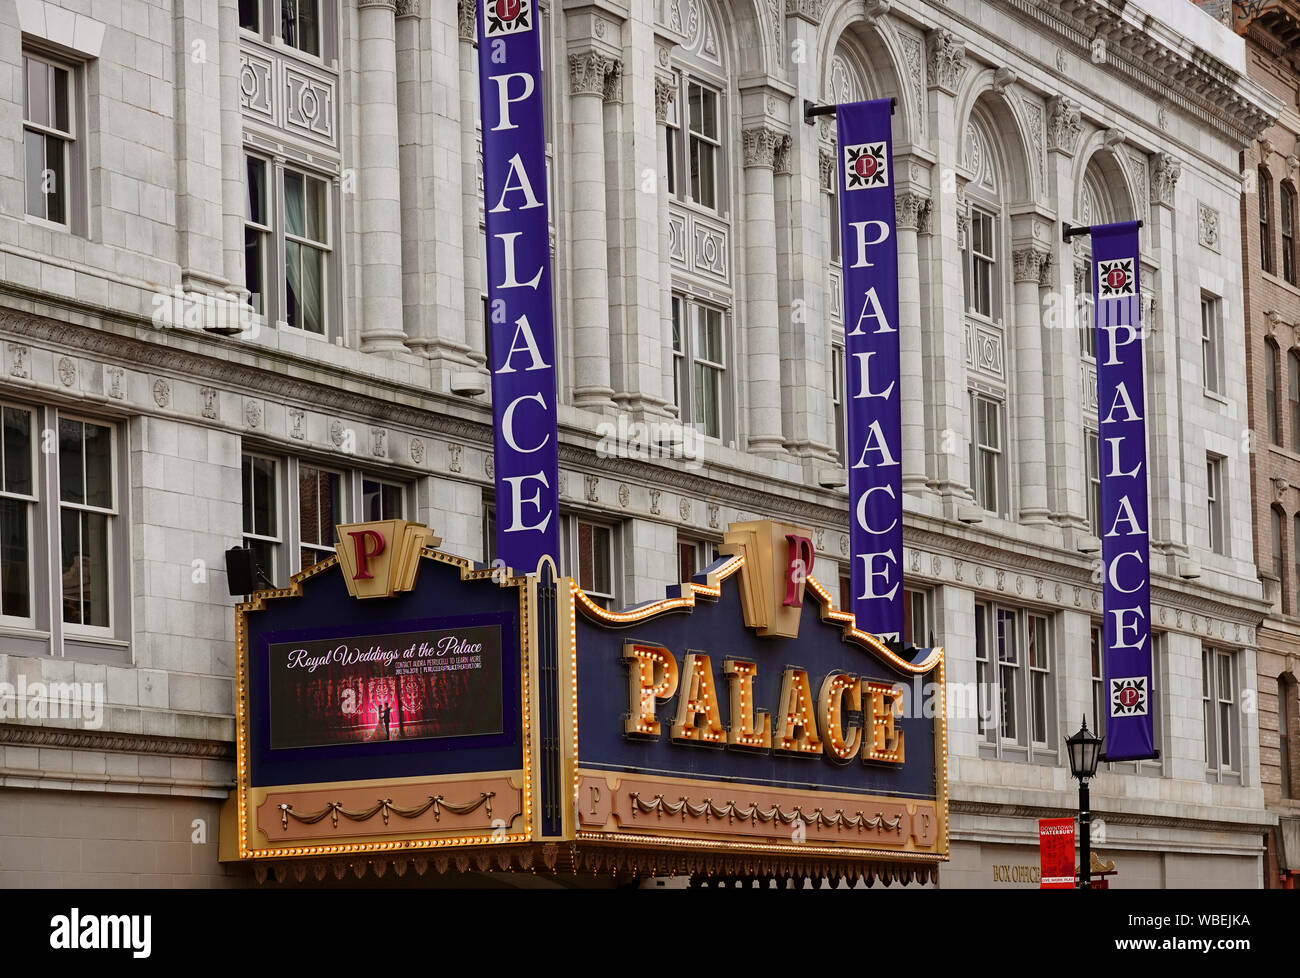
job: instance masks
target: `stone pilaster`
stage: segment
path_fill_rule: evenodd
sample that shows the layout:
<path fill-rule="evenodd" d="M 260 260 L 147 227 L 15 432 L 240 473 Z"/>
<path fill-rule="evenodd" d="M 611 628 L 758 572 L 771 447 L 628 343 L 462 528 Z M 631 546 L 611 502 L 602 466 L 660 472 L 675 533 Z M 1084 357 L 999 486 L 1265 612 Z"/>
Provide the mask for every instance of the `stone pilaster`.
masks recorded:
<path fill-rule="evenodd" d="M 748 449 L 758 454 L 777 455 L 783 451 L 784 438 L 782 422 L 779 305 L 777 283 L 778 271 L 774 198 L 774 164 L 779 145 L 787 136 L 766 124 L 744 130 L 742 134 L 747 219 L 745 225 L 746 286 L 745 349 L 749 400 Z"/>
<path fill-rule="evenodd" d="M 486 290 L 480 215 L 483 203 L 480 182 L 476 65 L 476 0 L 458 0 L 458 66 L 460 137 L 461 200 L 462 222 L 461 227 L 465 340 L 470 361 L 479 370 L 486 373 L 486 327 L 482 298 Z"/>
<path fill-rule="evenodd" d="M 921 289 L 918 235 L 922 214 L 929 205 L 929 199 L 913 191 L 898 191 L 895 198 L 898 269 L 900 368 L 902 380 L 900 398 L 902 429 L 902 479 L 904 491 L 919 496 L 926 486 L 925 422 L 921 311 Z"/>
<path fill-rule="evenodd" d="M 361 348 L 368 352 L 386 352 L 405 349 L 403 327 L 402 242 L 395 32 L 395 6 L 392 0 L 363 0 L 357 11 L 359 63 L 358 68 L 359 167 L 357 177 L 361 279 Z"/>
<path fill-rule="evenodd" d="M 1042 522 L 1048 517 L 1046 451 L 1044 422 L 1042 321 L 1039 291 L 1042 269 L 1050 257 L 1045 249 L 1036 245 L 1015 250 L 1012 254 L 1015 304 L 1016 420 L 1020 519 L 1027 523 Z"/>
<path fill-rule="evenodd" d="M 243 152 L 243 119 L 240 104 L 240 61 L 238 0 L 220 0 L 218 11 L 220 36 L 219 49 L 221 163 L 223 270 L 229 291 L 247 301 L 244 241 L 245 192 L 245 168 Z"/>

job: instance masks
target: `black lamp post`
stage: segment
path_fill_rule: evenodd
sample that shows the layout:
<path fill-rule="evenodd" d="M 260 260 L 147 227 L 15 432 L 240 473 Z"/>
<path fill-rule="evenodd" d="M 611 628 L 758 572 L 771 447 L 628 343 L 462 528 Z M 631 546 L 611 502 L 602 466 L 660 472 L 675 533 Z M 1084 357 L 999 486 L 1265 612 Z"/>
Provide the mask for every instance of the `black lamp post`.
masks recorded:
<path fill-rule="evenodd" d="M 1090 831 L 1091 817 L 1088 780 L 1095 776 L 1101 753 L 1103 738 L 1095 736 L 1088 730 L 1085 713 L 1081 729 L 1066 740 L 1067 750 L 1072 776 L 1079 780 L 1081 876 L 1081 888 L 1091 888 L 1090 875 Z"/>

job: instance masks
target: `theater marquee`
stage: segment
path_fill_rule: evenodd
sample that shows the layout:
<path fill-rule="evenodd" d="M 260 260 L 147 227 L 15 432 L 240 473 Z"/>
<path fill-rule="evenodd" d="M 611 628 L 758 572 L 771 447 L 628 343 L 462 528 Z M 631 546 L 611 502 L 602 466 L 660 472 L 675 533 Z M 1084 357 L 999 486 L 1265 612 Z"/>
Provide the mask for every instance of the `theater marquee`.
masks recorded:
<path fill-rule="evenodd" d="M 654 603 L 608 611 L 569 580 L 502 574 L 440 551 L 429 530 L 399 521 L 339 527 L 338 554 L 296 575 L 287 589 L 260 592 L 237 609 L 237 788 L 223 816 L 222 857 L 317 873 L 416 868 L 838 877 L 897 880 L 931 879 L 948 849 L 942 649 L 892 648 L 857 630 L 816 580 L 813 549 L 806 530 L 765 520 L 731 526 L 717 563 Z"/>

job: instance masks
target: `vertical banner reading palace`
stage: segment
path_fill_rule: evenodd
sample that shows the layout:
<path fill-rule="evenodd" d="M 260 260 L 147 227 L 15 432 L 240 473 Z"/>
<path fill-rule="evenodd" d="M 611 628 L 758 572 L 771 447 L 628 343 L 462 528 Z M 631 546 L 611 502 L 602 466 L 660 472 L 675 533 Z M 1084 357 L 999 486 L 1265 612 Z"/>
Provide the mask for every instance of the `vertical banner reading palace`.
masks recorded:
<path fill-rule="evenodd" d="M 902 639 L 904 606 L 902 582 L 903 537 L 901 464 L 900 343 L 898 331 L 898 268 L 892 158 L 891 99 L 837 105 L 839 180 L 846 341 L 847 459 L 849 482 L 852 610 L 858 627 L 880 637 Z"/>
<path fill-rule="evenodd" d="M 489 364 L 492 376 L 497 543 L 497 557 L 519 572 L 533 572 L 543 555 L 558 560 L 559 541 L 556 382 L 539 13 L 537 0 L 479 0 L 478 43 L 487 252 Z"/>
<path fill-rule="evenodd" d="M 1105 756 L 1112 761 L 1155 757 L 1151 706 L 1152 680 L 1149 609 L 1148 505 L 1144 383 L 1139 274 L 1139 225 L 1134 221 L 1092 228 L 1095 333 L 1097 356 L 1106 697 Z"/>

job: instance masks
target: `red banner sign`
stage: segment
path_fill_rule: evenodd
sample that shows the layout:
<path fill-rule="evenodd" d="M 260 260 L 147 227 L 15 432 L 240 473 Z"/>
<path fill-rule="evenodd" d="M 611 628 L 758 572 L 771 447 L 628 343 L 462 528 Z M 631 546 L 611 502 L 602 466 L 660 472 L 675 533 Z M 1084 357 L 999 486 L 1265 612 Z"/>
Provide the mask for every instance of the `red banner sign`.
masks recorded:
<path fill-rule="evenodd" d="M 1075 823 L 1073 818 L 1039 819 L 1040 855 L 1040 888 L 1075 888 Z"/>

